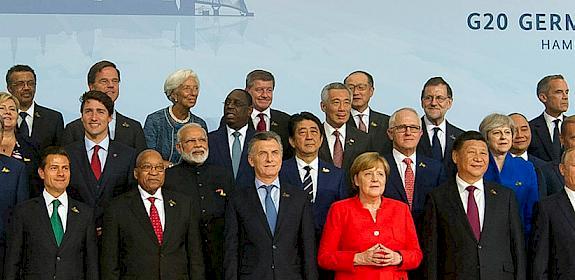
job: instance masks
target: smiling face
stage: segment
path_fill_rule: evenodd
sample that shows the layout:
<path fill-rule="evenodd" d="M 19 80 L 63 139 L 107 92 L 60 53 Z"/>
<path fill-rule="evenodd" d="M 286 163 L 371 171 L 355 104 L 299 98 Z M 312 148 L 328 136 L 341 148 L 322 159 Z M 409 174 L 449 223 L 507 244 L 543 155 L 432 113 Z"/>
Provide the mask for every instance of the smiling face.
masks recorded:
<path fill-rule="evenodd" d="M 517 129 L 513 138 L 513 142 L 511 150 L 513 154 L 519 155 L 527 151 L 531 141 L 531 131 L 529 125 L 527 121 L 523 116 L 516 114 L 510 116 L 514 122 Z"/>
<path fill-rule="evenodd" d="M 112 119 L 112 118 L 105 106 L 100 101 L 93 99 L 89 99 L 85 101 L 82 113 L 81 120 L 83 124 L 86 136 L 91 140 L 98 143 L 105 138 L 108 134 L 108 124 Z"/>
<path fill-rule="evenodd" d="M 354 184 L 358 187 L 360 197 L 362 196 L 370 198 L 377 198 L 382 196 L 385 189 L 386 179 L 385 171 L 384 167 L 382 163 L 378 163 L 375 167 L 365 170 L 361 171 L 354 176 L 353 180 Z"/>
<path fill-rule="evenodd" d="M 485 142 L 478 140 L 466 140 L 459 150 L 452 150 L 452 158 L 456 165 L 459 177 L 468 183 L 474 183 L 483 177 L 483 175 L 487 170 L 489 161 L 489 157 L 487 145 Z"/>
<path fill-rule="evenodd" d="M 490 130 L 487 134 L 487 140 L 490 152 L 496 155 L 504 155 L 510 150 L 513 143 L 513 132 L 511 128 L 507 126 L 501 126 Z"/>
<path fill-rule="evenodd" d="M 180 105 L 185 108 L 190 108 L 194 107 L 197 101 L 199 94 L 199 85 L 194 77 L 189 77 L 179 86 L 172 92 L 171 96 L 175 103 Z"/>
<path fill-rule="evenodd" d="M 268 184 L 274 181 L 278 176 L 282 163 L 282 152 L 279 143 L 274 139 L 270 139 L 266 140 L 258 140 L 254 145 L 248 157 L 248 162 L 254 169 L 255 173 L 255 177 L 263 182 Z"/>
<path fill-rule="evenodd" d="M 321 108 L 324 113 L 325 111 L 326 118 L 326 122 L 335 128 L 339 128 L 349 120 L 351 109 L 351 100 L 350 95 L 347 89 L 330 89 L 328 93 L 328 97 L 326 102 L 321 101 Z"/>
<path fill-rule="evenodd" d="M 199 164 L 203 164 L 206 160 L 208 156 L 209 152 L 208 147 L 208 141 L 207 136 L 204 130 L 200 127 L 196 127 L 192 126 L 184 129 L 181 133 L 181 138 L 180 142 L 175 145 L 178 151 L 182 155 L 182 159 L 190 163 Z"/>
<path fill-rule="evenodd" d="M 158 152 L 151 150 L 146 150 L 138 157 L 137 162 L 137 166 L 134 170 L 134 176 L 138 182 L 139 186 L 143 189 L 150 194 L 154 194 L 164 184 L 165 174 L 164 162 L 161 156 Z"/>
<path fill-rule="evenodd" d="M 250 88 L 246 89 L 251 94 L 253 100 L 254 108 L 259 111 L 262 112 L 271 106 L 273 98 L 274 85 L 274 81 L 255 80 Z"/>
<path fill-rule="evenodd" d="M 6 99 L 4 102 L 0 103 L 0 115 L 2 118 L 4 122 L 4 130 L 8 131 L 11 130 L 15 129 L 17 125 L 18 114 L 18 110 L 14 100 L 10 99 Z"/>
<path fill-rule="evenodd" d="M 38 169 L 38 173 L 41 179 L 43 179 L 45 188 L 48 193 L 55 197 L 59 196 L 65 192 L 70 180 L 70 164 L 68 159 L 66 156 L 57 154 L 50 154 L 45 159 L 46 163 L 44 167 Z"/>
<path fill-rule="evenodd" d="M 452 106 L 452 100 L 448 94 L 447 86 L 443 84 L 437 85 L 432 85 L 425 87 L 423 95 L 421 101 L 421 105 L 424 110 L 426 116 L 428 120 L 437 125 L 443 122 L 445 116 L 447 112 Z"/>

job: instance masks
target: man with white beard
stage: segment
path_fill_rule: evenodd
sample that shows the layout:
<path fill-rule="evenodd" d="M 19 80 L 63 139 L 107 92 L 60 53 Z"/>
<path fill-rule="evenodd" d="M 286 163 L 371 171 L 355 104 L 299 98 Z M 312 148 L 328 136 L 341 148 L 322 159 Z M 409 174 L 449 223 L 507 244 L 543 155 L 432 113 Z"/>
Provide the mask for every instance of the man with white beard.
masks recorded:
<path fill-rule="evenodd" d="M 209 153 L 207 133 L 200 125 L 193 123 L 184 125 L 178 132 L 176 148 L 182 157 L 181 163 L 166 170 L 164 189 L 176 191 L 191 197 L 199 211 L 203 255 L 206 268 L 206 279 L 223 279 L 223 257 L 224 225 L 225 201 L 233 186 L 233 178 L 221 167 L 205 163 Z"/>

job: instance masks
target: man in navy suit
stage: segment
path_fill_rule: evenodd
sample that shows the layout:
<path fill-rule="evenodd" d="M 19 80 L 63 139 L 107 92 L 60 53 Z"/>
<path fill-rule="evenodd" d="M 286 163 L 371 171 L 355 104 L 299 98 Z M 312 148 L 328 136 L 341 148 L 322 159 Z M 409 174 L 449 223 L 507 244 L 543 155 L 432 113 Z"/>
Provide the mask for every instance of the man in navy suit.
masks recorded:
<path fill-rule="evenodd" d="M 455 177 L 456 169 L 451 156 L 452 145 L 456 137 L 464 131 L 453 125 L 446 120 L 445 116 L 447 112 L 451 107 L 453 102 L 453 93 L 449 84 L 441 77 L 431 77 L 424 85 L 421 94 L 421 105 L 425 113 L 422 118 L 422 126 L 423 136 L 417 147 L 418 153 L 443 162 L 446 173 L 449 177 Z"/>
<path fill-rule="evenodd" d="M 32 199 L 18 205 L 15 209 L 8 230 L 5 269 L 5 280 L 52 278 L 53 279 L 89 279 L 98 280 L 98 251 L 96 241 L 96 231 L 93 218 L 93 212 L 88 205 L 79 202 L 69 197 L 66 190 L 70 180 L 70 164 L 69 157 L 65 150 L 59 147 L 50 146 L 45 151 L 38 172 L 44 183 L 44 190 L 41 196 Z"/>
<path fill-rule="evenodd" d="M 38 105 L 34 101 L 36 91 L 37 79 L 34 71 L 29 65 L 15 65 L 8 70 L 6 77 L 7 88 L 9 92 L 17 98 L 20 104 L 20 108 L 18 120 L 18 132 L 23 136 L 30 138 L 40 153 L 48 146 L 59 145 L 64 127 L 63 118 L 61 113 L 43 106 Z"/>
<path fill-rule="evenodd" d="M 81 120 L 83 124 L 85 136 L 81 140 L 68 144 L 65 148 L 70 156 L 72 172 L 70 186 L 68 190 L 71 197 L 87 204 L 94 209 L 97 229 L 100 233 L 104 210 L 113 198 L 135 187 L 133 176 L 133 171 L 135 159 L 135 153 L 134 149 L 120 142 L 110 140 L 108 133 L 108 127 L 114 107 L 112 99 L 104 93 L 99 91 L 90 91 L 83 94 L 81 100 Z"/>
<path fill-rule="evenodd" d="M 239 89 L 234 89 L 229 93 L 224 102 L 223 117 L 223 121 L 218 129 L 209 133 L 208 138 L 210 150 L 207 163 L 223 167 L 229 172 L 230 177 L 234 178 L 235 186 L 244 186 L 252 183 L 254 178 L 254 172 L 248 163 L 248 155 L 246 147 L 248 143 L 256 131 L 248 125 L 253 108 L 251 96 L 245 90 Z"/>
<path fill-rule="evenodd" d="M 147 148 L 143 130 L 140 122 L 125 116 L 115 110 L 112 114 L 112 120 L 109 124 L 109 136 L 111 140 L 115 140 L 127 145 L 135 149 L 137 153 Z M 96 63 L 90 68 L 87 77 L 87 81 L 89 90 L 97 90 L 105 93 L 115 102 L 119 96 L 120 87 L 120 71 L 115 64 L 109 61 L 104 60 Z M 62 141 L 65 145 L 82 139 L 84 136 L 84 128 L 81 119 L 77 119 L 66 125 Z"/>
<path fill-rule="evenodd" d="M 446 180 L 446 177 L 442 163 L 415 151 L 422 135 L 421 122 L 416 111 L 411 108 L 403 108 L 398 110 L 391 115 L 389 124 L 388 135 L 393 144 L 393 149 L 392 153 L 384 155 L 390 166 L 390 175 L 387 180 L 384 195 L 386 197 L 402 201 L 409 205 L 417 228 L 421 226 L 425 200 L 428 193 Z"/>
<path fill-rule="evenodd" d="M 529 147 L 528 152 L 545 161 L 551 161 L 559 163 L 562 149 L 559 138 L 561 133 L 560 129 L 564 118 L 564 113 L 568 110 L 569 102 L 569 88 L 563 76 L 561 75 L 549 75 L 540 80 L 537 85 L 537 96 L 540 102 L 544 104 L 545 108 L 544 112 L 539 116 L 529 122 L 533 136 L 532 141 Z"/>
<path fill-rule="evenodd" d="M 255 171 L 255 180 L 247 186 L 238 189 L 232 194 L 226 209 L 225 220 L 225 234 L 224 275 L 226 280 L 261 280 L 265 279 L 288 280 L 318 279 L 314 230 L 314 226 L 308 194 L 303 191 L 300 186 L 295 186 L 280 181 L 278 177 L 282 162 L 282 149 L 280 136 L 273 132 L 261 132 L 254 135 L 248 146 L 249 162 Z"/>

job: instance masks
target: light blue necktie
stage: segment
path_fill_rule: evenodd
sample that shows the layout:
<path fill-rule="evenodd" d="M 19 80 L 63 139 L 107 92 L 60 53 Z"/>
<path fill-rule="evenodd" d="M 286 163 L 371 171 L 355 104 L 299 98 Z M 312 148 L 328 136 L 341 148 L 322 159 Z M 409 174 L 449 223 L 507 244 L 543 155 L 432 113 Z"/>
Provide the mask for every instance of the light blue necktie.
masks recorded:
<path fill-rule="evenodd" d="M 275 228 L 277 219 L 277 213 L 274 202 L 273 201 L 271 197 L 271 192 L 274 187 L 276 187 L 275 185 L 271 185 L 267 186 L 263 185 L 259 187 L 264 189 L 266 190 L 265 203 L 266 216 L 272 235 L 274 235 Z"/>
<path fill-rule="evenodd" d="M 239 138 L 241 134 L 237 131 L 236 131 L 231 134 L 234 136 L 234 141 L 232 147 L 232 165 L 234 176 L 236 179 L 238 171 L 241 157 L 242 150 L 241 152 L 241 144 Z"/>

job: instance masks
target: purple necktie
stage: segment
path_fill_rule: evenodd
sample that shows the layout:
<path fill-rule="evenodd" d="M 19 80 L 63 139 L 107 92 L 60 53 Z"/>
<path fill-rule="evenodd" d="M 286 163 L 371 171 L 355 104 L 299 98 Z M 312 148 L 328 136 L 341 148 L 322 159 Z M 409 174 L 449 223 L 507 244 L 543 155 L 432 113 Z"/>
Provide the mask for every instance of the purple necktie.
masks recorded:
<path fill-rule="evenodd" d="M 480 233 L 481 231 L 480 226 L 479 213 L 477 205 L 475 199 L 474 195 L 474 191 L 476 187 L 469 185 L 471 186 L 465 187 L 468 192 L 467 213 L 467 217 L 473 232 L 475 236 L 478 241 L 480 240 Z"/>

